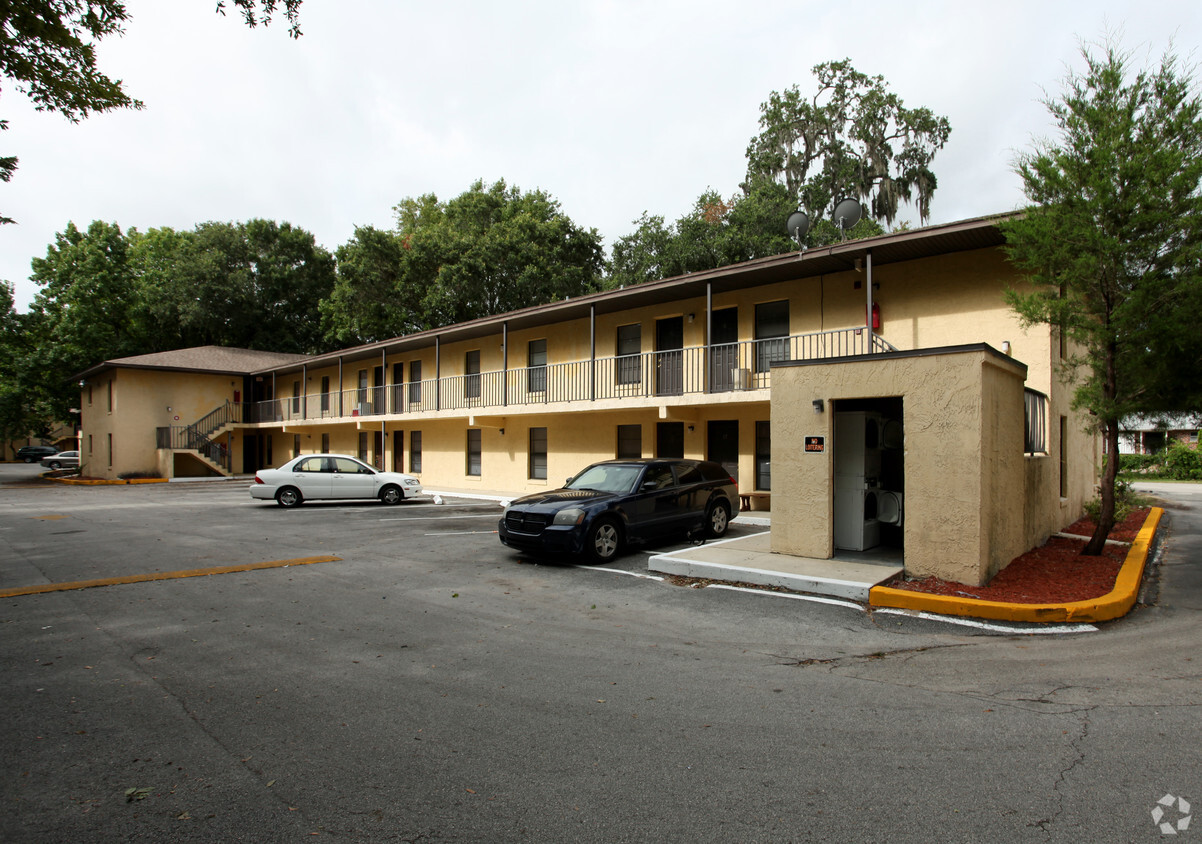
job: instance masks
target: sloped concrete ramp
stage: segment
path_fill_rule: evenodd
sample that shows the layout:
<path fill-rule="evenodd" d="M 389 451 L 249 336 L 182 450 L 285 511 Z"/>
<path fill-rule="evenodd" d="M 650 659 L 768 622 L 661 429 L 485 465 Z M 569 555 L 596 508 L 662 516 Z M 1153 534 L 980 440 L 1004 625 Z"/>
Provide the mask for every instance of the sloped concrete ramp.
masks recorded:
<path fill-rule="evenodd" d="M 674 552 L 651 556 L 648 562 L 649 569 L 658 573 L 785 588 L 795 591 L 844 598 L 867 603 L 871 588 L 901 573 L 902 565 L 849 559 L 824 560 L 773 553 L 770 547 L 770 532 L 763 532 L 752 535 L 716 541 Z"/>

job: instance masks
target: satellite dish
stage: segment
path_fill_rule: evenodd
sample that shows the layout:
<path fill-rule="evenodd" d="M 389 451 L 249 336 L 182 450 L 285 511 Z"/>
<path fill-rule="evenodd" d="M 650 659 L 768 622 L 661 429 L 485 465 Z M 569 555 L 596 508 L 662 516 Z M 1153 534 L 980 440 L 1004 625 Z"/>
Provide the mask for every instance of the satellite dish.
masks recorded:
<path fill-rule="evenodd" d="M 833 221 L 842 232 L 854 227 L 860 220 L 862 216 L 862 207 L 859 201 L 853 198 L 846 198 L 839 201 L 834 210 Z"/>
<path fill-rule="evenodd" d="M 786 226 L 790 236 L 799 242 L 808 232 L 810 225 L 808 217 L 803 211 L 798 210 L 790 214 L 787 220 Z"/>

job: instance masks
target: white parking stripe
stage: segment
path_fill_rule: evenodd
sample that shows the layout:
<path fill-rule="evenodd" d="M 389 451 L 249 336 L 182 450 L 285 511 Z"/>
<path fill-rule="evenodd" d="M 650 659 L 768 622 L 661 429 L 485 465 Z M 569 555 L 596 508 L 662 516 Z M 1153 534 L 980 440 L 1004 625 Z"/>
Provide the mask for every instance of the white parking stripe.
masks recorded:
<path fill-rule="evenodd" d="M 1098 628 L 1090 624 L 1057 624 L 1045 627 L 1012 626 L 998 623 L 960 617 L 892 608 L 878 608 L 875 613 L 891 615 L 900 615 L 999 632 L 1011 633 L 1017 635 L 1050 635 L 1071 634 L 1087 632 L 1097 632 Z"/>
<path fill-rule="evenodd" d="M 398 522 L 409 521 L 433 521 L 477 518 L 476 519 L 486 518 L 494 520 L 498 520 L 499 516 L 492 514 L 486 515 L 455 515 L 424 517 L 383 518 L 378 521 Z"/>

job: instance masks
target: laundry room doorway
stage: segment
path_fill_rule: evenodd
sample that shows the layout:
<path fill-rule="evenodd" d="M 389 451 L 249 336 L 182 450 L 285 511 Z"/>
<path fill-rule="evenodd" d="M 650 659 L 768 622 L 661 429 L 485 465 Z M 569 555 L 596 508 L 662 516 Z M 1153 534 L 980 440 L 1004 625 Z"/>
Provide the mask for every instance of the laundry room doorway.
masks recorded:
<path fill-rule="evenodd" d="M 834 469 L 834 545 L 837 551 L 876 552 L 895 556 L 904 551 L 905 442 L 902 398 L 840 400 L 832 403 L 834 415 L 833 457 Z"/>

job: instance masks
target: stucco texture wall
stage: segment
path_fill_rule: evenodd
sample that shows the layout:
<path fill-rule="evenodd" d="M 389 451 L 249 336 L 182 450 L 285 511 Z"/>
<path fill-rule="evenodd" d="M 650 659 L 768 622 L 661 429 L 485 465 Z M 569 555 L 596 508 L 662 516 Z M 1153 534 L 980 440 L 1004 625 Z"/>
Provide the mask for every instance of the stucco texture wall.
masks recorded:
<path fill-rule="evenodd" d="M 904 563 L 908 576 L 932 576 L 978 585 L 1024 549 L 1023 366 L 984 346 L 811 365 L 774 367 L 772 396 L 773 500 L 772 551 L 827 559 L 833 555 L 833 492 L 834 418 L 841 400 L 901 397 L 903 407 L 905 496 L 903 535 Z M 805 452 L 806 436 L 825 436 L 827 448 L 821 453 Z M 814 414 L 812 400 L 823 399 L 826 412 Z"/>
<path fill-rule="evenodd" d="M 82 453 L 83 475 L 112 480 L 127 472 L 157 472 L 166 477 L 171 477 L 173 462 L 158 454 L 155 433 L 157 427 L 191 424 L 234 397 L 233 392 L 241 389 L 241 377 L 230 375 L 153 370 L 115 369 L 93 379 L 90 405 L 85 390 L 81 407 Z M 112 409 L 110 413 L 108 399 L 110 387 L 112 392 Z M 112 444 L 111 456 L 108 445 L 110 436 Z M 88 435 L 92 446 L 88 452 Z"/>

